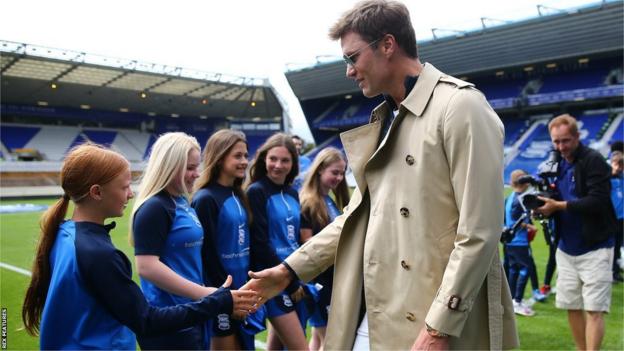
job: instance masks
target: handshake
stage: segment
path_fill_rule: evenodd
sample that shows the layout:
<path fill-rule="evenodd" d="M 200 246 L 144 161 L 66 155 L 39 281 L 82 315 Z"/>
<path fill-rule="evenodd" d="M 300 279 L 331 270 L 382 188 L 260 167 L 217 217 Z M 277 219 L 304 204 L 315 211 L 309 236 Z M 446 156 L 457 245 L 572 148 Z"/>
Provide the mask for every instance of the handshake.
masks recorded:
<path fill-rule="evenodd" d="M 231 290 L 233 301 L 233 311 L 232 316 L 237 319 L 242 320 L 249 314 L 256 312 L 264 303 L 286 289 L 292 280 L 292 275 L 285 265 L 281 264 L 274 267 L 257 272 L 249 271 L 250 280 L 238 290 Z M 295 304 L 305 297 L 305 291 L 300 285 L 297 290 L 289 295 Z M 229 275 L 223 286 L 225 289 L 231 285 L 232 278 Z"/>

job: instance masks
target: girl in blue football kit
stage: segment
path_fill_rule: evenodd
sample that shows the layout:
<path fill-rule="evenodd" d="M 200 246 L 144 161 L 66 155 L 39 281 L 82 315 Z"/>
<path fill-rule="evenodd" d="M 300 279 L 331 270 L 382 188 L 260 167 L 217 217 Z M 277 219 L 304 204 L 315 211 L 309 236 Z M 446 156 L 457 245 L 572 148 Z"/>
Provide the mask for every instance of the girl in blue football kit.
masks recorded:
<path fill-rule="evenodd" d="M 199 175 L 200 155 L 200 148 L 195 138 L 180 132 L 164 134 L 157 139 L 152 148 L 139 188 L 139 194 L 133 208 L 131 231 L 131 240 L 134 244 L 137 267 L 144 293 L 150 303 L 159 306 L 168 306 L 192 301 L 213 293 L 215 289 L 204 285 L 202 262 L 203 229 L 201 224 L 189 202 L 189 193 Z M 198 325 L 174 333 L 164 334 L 160 336 L 140 339 L 147 349 L 201 349 L 206 347 L 209 340 L 209 329 L 204 325 Z"/>
<path fill-rule="evenodd" d="M 247 275 L 250 268 L 249 235 L 249 207 L 246 196 L 241 188 L 248 163 L 247 143 L 243 132 L 228 130 L 220 130 L 210 137 L 205 147 L 202 163 L 202 171 L 196 185 L 191 206 L 195 209 L 204 231 L 204 238 L 202 254 L 205 282 L 206 285 L 213 285 L 224 280 L 230 274 L 233 278 L 232 288 L 239 289 L 247 280 Z M 254 333 L 248 328 L 250 321 L 242 322 L 232 318 L 227 314 L 220 314 L 213 320 L 212 329 L 211 350 L 255 350 Z"/>
<path fill-rule="evenodd" d="M 41 225 L 42 229 L 30 284 L 26 294 L 22 312 L 25 329 L 33 336 L 40 330 L 40 349 L 115 349 L 134 350 L 136 345 L 135 333 L 140 336 L 154 335 L 186 328 L 202 323 L 219 313 L 231 313 L 233 306 L 232 294 L 227 289 L 221 289 L 197 302 L 163 308 L 151 307 L 132 278 L 131 265 L 127 257 L 113 246 L 109 232 L 116 223 L 104 224 L 106 218 L 121 217 L 127 203 L 133 196 L 130 186 L 131 175 L 128 161 L 118 153 L 93 144 L 83 144 L 72 149 L 65 158 L 60 175 L 64 195 L 43 214 Z M 251 307 L 254 302 L 251 295 L 244 298 L 245 302 L 239 297 L 236 306 L 245 309 Z M 70 220 L 64 220 L 70 200 L 76 204 Z"/>
<path fill-rule="evenodd" d="M 296 149 L 289 135 L 278 133 L 270 137 L 258 150 L 250 168 L 250 176 L 247 194 L 252 212 L 251 239 L 251 258 L 252 270 L 257 271 L 280 264 L 287 256 L 298 248 L 300 224 L 300 208 L 298 194 L 290 185 L 298 173 L 298 161 Z M 267 349 L 280 349 L 282 344 L 289 350 L 308 349 L 304 331 L 306 320 L 299 321 L 295 305 L 305 294 L 302 286 L 298 281 L 294 281 L 287 287 L 286 292 L 266 302 L 267 315 L 273 327 L 269 331 L 267 342 Z"/>
<path fill-rule="evenodd" d="M 346 161 L 342 153 L 337 148 L 329 147 L 320 151 L 313 161 L 305 178 L 300 195 L 302 220 L 301 225 L 301 242 L 304 243 L 319 232 L 339 215 L 341 210 L 349 201 L 349 190 L 345 179 Z M 310 342 L 310 351 L 322 350 L 328 320 L 333 280 L 333 267 L 332 266 L 315 278 L 314 283 L 320 289 L 319 300 L 316 304 L 314 313 L 309 320 L 312 331 L 312 336 Z M 334 200 L 329 194 L 333 192 Z"/>

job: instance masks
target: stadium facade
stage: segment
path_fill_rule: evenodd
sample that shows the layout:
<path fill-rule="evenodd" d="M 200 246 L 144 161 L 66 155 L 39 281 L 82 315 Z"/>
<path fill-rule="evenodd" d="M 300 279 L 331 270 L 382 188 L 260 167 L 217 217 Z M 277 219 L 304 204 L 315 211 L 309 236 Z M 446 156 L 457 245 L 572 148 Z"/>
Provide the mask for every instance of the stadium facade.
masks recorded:
<path fill-rule="evenodd" d="M 181 131 L 194 135 L 202 146 L 213 132 L 222 128 L 231 128 L 243 131 L 247 136 L 251 154 L 270 135 L 283 129 L 288 120 L 281 99 L 267 79 L 240 77 L 102 56 L 0 40 L 1 103 L 0 152 L 3 160 L 0 181 L 3 197 L 11 193 L 11 186 L 55 185 L 62 158 L 71 147 L 86 141 L 90 141 L 109 146 L 125 155 L 131 162 L 134 171 L 138 174 L 143 169 L 143 162 L 157 136 L 168 131 Z"/>
<path fill-rule="evenodd" d="M 505 147 L 506 162 L 505 181 L 512 169 L 521 168 L 533 173 L 551 146 L 546 124 L 550 118 L 562 113 L 569 113 L 578 117 L 581 125 L 581 136 L 584 143 L 606 153 L 611 142 L 624 139 L 624 129 L 622 119 L 622 98 L 624 94 L 622 67 L 624 8 L 622 1 L 604 1 L 593 5 L 517 22 L 436 39 L 419 43 L 419 54 L 421 61 L 434 63 L 438 69 L 474 84 L 482 91 L 501 118 L 506 128 Z M 341 148 L 339 133 L 367 122 L 372 109 L 382 101 L 381 97 L 365 99 L 355 83 L 346 77 L 344 62 L 321 63 L 312 67 L 286 73 L 287 79 L 300 102 L 317 144 L 315 151 L 329 145 Z"/>

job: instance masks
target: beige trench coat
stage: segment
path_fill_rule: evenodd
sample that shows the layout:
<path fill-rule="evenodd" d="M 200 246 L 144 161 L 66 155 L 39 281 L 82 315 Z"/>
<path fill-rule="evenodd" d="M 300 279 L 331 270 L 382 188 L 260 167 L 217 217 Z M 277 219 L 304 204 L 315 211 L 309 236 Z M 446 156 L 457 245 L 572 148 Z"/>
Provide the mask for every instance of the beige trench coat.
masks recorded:
<path fill-rule="evenodd" d="M 303 281 L 308 281 L 334 263 L 334 285 L 326 341 L 326 349 L 352 349 L 357 326 L 363 290 L 368 317 L 370 344 L 372 350 L 409 349 L 426 323 L 436 329 L 451 335 L 451 349 L 496 349 L 517 347 L 518 341 L 510 293 L 499 258 L 498 244 L 503 224 L 503 125 L 482 94 L 470 84 L 442 73 L 430 64 L 426 64 L 414 88 L 402 103 L 386 139 L 377 147 L 382 121 L 388 114 L 386 102 L 372 112 L 370 123 L 340 135 L 358 186 L 344 213 L 285 260 Z"/>

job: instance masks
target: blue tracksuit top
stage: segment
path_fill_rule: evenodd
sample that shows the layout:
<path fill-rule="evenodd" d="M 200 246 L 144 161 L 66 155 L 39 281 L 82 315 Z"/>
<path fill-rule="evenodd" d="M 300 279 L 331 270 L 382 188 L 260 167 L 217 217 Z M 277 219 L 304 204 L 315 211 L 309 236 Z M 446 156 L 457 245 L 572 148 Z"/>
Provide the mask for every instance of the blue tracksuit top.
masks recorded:
<path fill-rule="evenodd" d="M 258 270 L 272 267 L 280 263 L 299 247 L 300 227 L 300 207 L 298 195 L 294 189 L 287 185 L 277 185 L 266 176 L 251 184 L 247 190 L 247 194 L 252 211 L 253 219 L 251 227 L 251 254 L 253 268 Z"/>
<path fill-rule="evenodd" d="M 209 286 L 219 286 L 224 282 L 228 274 L 233 275 L 232 289 L 238 289 L 247 281 L 250 265 L 249 230 L 247 212 L 241 199 L 236 196 L 232 187 L 226 187 L 212 181 L 208 186 L 197 191 L 193 198 L 191 206 L 195 209 L 204 231 L 203 253 L 204 271 L 206 279 L 205 284 Z"/>
<path fill-rule="evenodd" d="M 135 255 L 151 255 L 158 256 L 161 261 L 179 275 L 188 280 L 203 286 L 203 274 L 201 253 L 203 241 L 203 230 L 200 222 L 194 210 L 183 196 L 174 197 L 163 191 L 145 201 L 135 213 L 133 224 L 133 231 L 135 247 Z M 151 282 L 141 277 L 141 286 L 148 301 L 152 304 L 158 306 L 169 306 L 189 302 L 189 298 L 173 294 L 161 289 Z"/>
<path fill-rule="evenodd" d="M 611 197 L 617 219 L 620 219 L 624 218 L 624 173 L 619 174 L 611 177 Z"/>
<path fill-rule="evenodd" d="M 581 232 L 582 228 L 582 219 L 579 214 L 568 211 L 561 211 L 559 215 L 561 226 L 561 239 L 560 237 L 558 248 L 567 254 L 573 256 L 579 256 L 598 249 L 614 247 L 614 237 L 612 236 L 606 240 L 593 245 L 589 247 L 583 240 Z M 576 192 L 576 181 L 574 172 L 575 164 L 569 163 L 564 159 L 560 162 L 558 171 L 559 173 L 556 181 L 556 185 L 559 190 L 562 200 L 567 201 L 573 201 L 578 199 L 578 195 Z"/>
<path fill-rule="evenodd" d="M 65 221 L 60 227 L 50 254 L 51 279 L 41 320 L 40 349 L 89 349 L 134 350 L 136 345 L 134 332 L 141 335 L 153 335 L 163 332 L 185 328 L 204 321 L 220 313 L 229 313 L 232 308 L 232 299 L 229 291 L 223 290 L 197 302 L 168 308 L 156 308 L 149 305 L 139 288 L 132 279 L 131 265 L 127 257 L 112 244 L 109 232 L 115 226 L 114 222 L 106 226 L 88 222 Z"/>
<path fill-rule="evenodd" d="M 505 226 L 509 227 L 513 226 L 516 221 L 520 218 L 525 211 L 520 202 L 520 193 L 514 192 L 509 195 L 505 201 Z M 510 242 L 505 245 L 512 246 L 529 246 L 528 236 L 528 232 L 526 228 L 519 227 L 517 230 L 511 242 Z M 530 224 L 530 217 L 526 217 L 525 223 Z"/>

